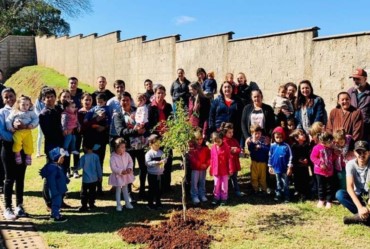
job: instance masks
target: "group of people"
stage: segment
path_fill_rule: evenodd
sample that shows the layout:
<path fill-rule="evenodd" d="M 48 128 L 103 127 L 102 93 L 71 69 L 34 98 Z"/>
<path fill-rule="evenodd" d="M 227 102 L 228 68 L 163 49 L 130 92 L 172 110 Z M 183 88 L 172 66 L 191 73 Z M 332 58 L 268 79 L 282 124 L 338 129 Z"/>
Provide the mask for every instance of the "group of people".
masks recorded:
<path fill-rule="evenodd" d="M 111 173 L 108 182 L 116 192 L 116 211 L 122 211 L 121 197 L 123 196 L 126 208 L 133 208 L 132 184 L 135 178 L 133 170 L 138 163 L 140 184 L 138 197 L 147 200 L 149 210 L 162 208 L 161 199 L 162 193 L 171 191 L 172 150 L 164 155 L 160 143 L 160 138 L 166 131 L 166 120 L 176 113 L 179 104 L 188 112 L 189 121 L 195 129 L 188 156 L 189 167 L 187 179 L 192 202 L 196 205 L 208 201 L 205 186 L 206 172 L 209 167 L 214 180 L 213 205 L 226 205 L 228 198 L 229 177 L 236 196 L 244 195 L 238 183 L 238 173 L 241 169 L 240 156 L 250 156 L 251 184 L 255 195 L 266 196 L 275 189 L 274 200 L 290 202 L 290 183 L 293 179 L 295 192 L 302 199 L 318 197 L 317 208 L 331 208 L 334 196 L 356 216 L 345 218 L 345 223 L 369 223 L 369 210 L 363 196 L 369 192 L 370 174 L 369 149 L 370 133 L 365 132 L 370 126 L 370 86 L 367 82 L 367 72 L 359 68 L 350 76 L 356 85 L 346 92 L 340 92 L 337 97 L 337 105 L 327 116 L 324 100 L 315 94 L 311 82 L 305 79 L 297 85 L 291 82 L 279 86 L 277 94 L 271 103 L 264 103 L 262 91 L 256 82 L 248 82 L 245 73 L 238 73 L 235 83 L 233 73 L 227 73 L 216 97 L 217 84 L 212 71 L 207 73 L 202 67 L 196 71 L 197 80 L 191 83 L 185 76 L 185 71 L 180 68 L 170 90 L 172 105 L 166 102 L 166 88 L 160 84 L 155 85 L 148 79 L 144 81 L 145 92 L 134 99 L 125 89 L 125 82 L 117 79 L 113 84 L 115 94 L 106 88 L 107 82 L 104 76 L 97 77 L 98 90 L 91 94 L 83 92 L 78 86 L 78 80 L 74 77 L 68 78 L 68 87 L 57 96 L 54 89 L 46 86 L 42 88 L 34 106 L 27 96 L 18 97 L 12 88 L 4 88 L 1 93 L 4 106 L 0 111 L 0 134 L 2 141 L 1 157 L 5 172 L 4 191 L 6 211 L 4 215 L 7 220 L 27 215 L 23 208 L 23 194 L 26 165 L 31 164 L 33 151 L 31 130 L 39 125 L 37 156 L 41 156 L 41 142 L 44 135 L 44 151 L 48 161 L 41 171 L 41 175 L 45 180 L 43 196 L 54 220 L 58 222 L 67 221 L 60 213 L 60 208 L 67 205 L 63 200 L 70 177 L 79 178 L 78 170 L 83 169 L 80 212 L 95 208 L 96 194 L 102 194 L 102 176 L 106 145 L 110 145 L 110 163 Z M 11 198 L 14 182 L 16 182 L 16 207 L 13 211 Z M 80 157 L 81 145 L 85 153 Z M 147 179 L 149 191 L 145 191 Z M 70 167 L 72 156 L 74 166 Z"/>

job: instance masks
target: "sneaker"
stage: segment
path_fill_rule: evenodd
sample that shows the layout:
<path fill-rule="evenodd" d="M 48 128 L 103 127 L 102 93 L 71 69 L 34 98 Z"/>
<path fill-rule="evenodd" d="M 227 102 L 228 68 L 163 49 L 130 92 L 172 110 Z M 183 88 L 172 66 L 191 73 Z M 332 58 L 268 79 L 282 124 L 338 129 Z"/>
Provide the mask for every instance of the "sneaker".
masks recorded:
<path fill-rule="evenodd" d="M 208 200 L 206 196 L 202 196 L 200 200 L 203 202 L 207 202 Z"/>
<path fill-rule="evenodd" d="M 219 201 L 219 200 L 214 198 L 212 201 L 212 205 L 218 205 Z"/>
<path fill-rule="evenodd" d="M 130 202 L 125 204 L 126 209 L 133 209 L 134 208 L 132 204 Z"/>
<path fill-rule="evenodd" d="M 266 192 L 269 196 L 272 192 L 271 188 L 267 188 Z"/>
<path fill-rule="evenodd" d="M 87 212 L 88 211 L 88 207 L 86 206 L 82 206 L 77 210 L 80 212 Z"/>
<path fill-rule="evenodd" d="M 242 191 L 238 191 L 234 194 L 238 197 L 242 197 L 245 196 L 245 193 L 241 192 Z"/>
<path fill-rule="evenodd" d="M 200 201 L 198 197 L 196 197 L 192 198 L 193 205 L 194 203 L 196 205 L 200 203 Z"/>
<path fill-rule="evenodd" d="M 81 176 L 77 173 L 79 172 L 74 172 L 73 174 L 73 178 L 77 179 L 78 178 Z"/>
<path fill-rule="evenodd" d="M 54 217 L 53 221 L 57 223 L 63 223 L 69 220 L 63 216 L 59 215 L 61 216 L 55 217 Z"/>
<path fill-rule="evenodd" d="M 26 155 L 25 162 L 26 165 L 31 165 L 32 163 L 32 159 L 31 155 Z"/>
<path fill-rule="evenodd" d="M 122 206 L 120 205 L 116 207 L 116 211 L 121 212 L 122 210 Z"/>
<path fill-rule="evenodd" d="M 226 200 L 222 200 L 220 203 L 220 206 L 226 206 L 227 205 L 227 201 Z"/>
<path fill-rule="evenodd" d="M 23 206 L 22 205 L 18 205 L 15 209 L 15 215 L 18 217 L 28 217 L 28 215 L 24 210 Z"/>
<path fill-rule="evenodd" d="M 325 206 L 326 209 L 330 209 L 332 207 L 332 203 L 331 202 L 327 202 Z"/>
<path fill-rule="evenodd" d="M 279 196 L 275 196 L 274 199 L 274 201 L 280 201 L 280 197 Z"/>
<path fill-rule="evenodd" d="M 70 152 L 75 155 L 79 155 L 80 153 L 78 151 L 74 150 L 75 151 Z"/>
<path fill-rule="evenodd" d="M 67 157 L 71 156 L 70 155 L 68 151 L 66 150 L 64 150 L 64 155 Z"/>
<path fill-rule="evenodd" d="M 318 201 L 317 206 L 317 208 L 323 208 L 325 203 L 324 201 Z"/>
<path fill-rule="evenodd" d="M 67 172 L 66 175 L 67 178 L 71 178 L 72 176 L 73 175 L 69 172 Z"/>
<path fill-rule="evenodd" d="M 284 202 L 285 203 L 287 204 L 291 202 L 290 201 L 289 199 L 285 199 Z"/>
<path fill-rule="evenodd" d="M 7 220 L 15 220 L 16 218 L 16 216 L 13 211 L 12 208 L 6 208 L 5 212 L 4 213 L 4 218 Z"/>

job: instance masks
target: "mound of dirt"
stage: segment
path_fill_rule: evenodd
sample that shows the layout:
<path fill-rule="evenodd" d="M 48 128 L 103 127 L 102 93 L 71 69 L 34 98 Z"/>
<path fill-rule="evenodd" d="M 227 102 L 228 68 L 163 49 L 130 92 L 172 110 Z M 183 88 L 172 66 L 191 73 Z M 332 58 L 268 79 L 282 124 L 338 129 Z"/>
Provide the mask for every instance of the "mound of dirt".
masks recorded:
<path fill-rule="evenodd" d="M 213 238 L 213 236 L 207 234 L 206 231 L 210 229 L 210 226 L 206 225 L 203 219 L 202 220 L 195 218 L 199 215 L 199 211 L 192 209 L 194 210 L 188 210 L 187 215 L 187 220 L 183 221 L 182 212 L 177 212 L 173 214 L 170 220 L 161 222 L 160 224 L 151 226 L 147 225 L 143 225 L 132 227 L 127 227 L 123 228 L 118 231 L 119 236 L 126 242 L 134 244 L 147 244 L 150 249 L 158 248 L 185 249 L 208 248 Z"/>

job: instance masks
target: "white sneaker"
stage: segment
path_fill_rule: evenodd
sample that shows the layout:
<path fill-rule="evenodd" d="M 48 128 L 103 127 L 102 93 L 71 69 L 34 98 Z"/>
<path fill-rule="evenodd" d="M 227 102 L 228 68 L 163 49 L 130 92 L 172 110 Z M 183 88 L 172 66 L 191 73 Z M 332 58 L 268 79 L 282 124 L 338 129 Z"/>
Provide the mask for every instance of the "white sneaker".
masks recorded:
<path fill-rule="evenodd" d="M 126 209 L 133 209 L 134 208 L 132 204 L 129 202 L 125 204 Z"/>
<path fill-rule="evenodd" d="M 317 204 L 317 208 L 323 208 L 325 204 L 325 203 L 326 202 L 322 201 L 319 200 Z"/>
<path fill-rule="evenodd" d="M 7 208 L 4 213 L 4 218 L 7 220 L 15 220 L 16 218 L 16 216 L 13 211 L 12 208 Z"/>
<path fill-rule="evenodd" d="M 71 155 L 69 154 L 68 151 L 65 150 L 64 153 L 65 156 L 68 157 Z"/>
<path fill-rule="evenodd" d="M 122 211 L 122 206 L 120 205 L 116 207 L 116 210 L 120 212 Z"/>
<path fill-rule="evenodd" d="M 202 196 L 201 199 L 202 202 L 207 202 L 208 200 L 206 196 Z"/>
<path fill-rule="evenodd" d="M 327 202 L 325 207 L 326 209 L 330 209 L 332 206 L 333 205 L 329 202 Z"/>
<path fill-rule="evenodd" d="M 77 173 L 79 172 L 74 172 L 73 175 L 74 178 L 76 179 L 80 177 L 81 176 Z"/>
<path fill-rule="evenodd" d="M 79 155 L 80 153 L 78 151 L 74 150 L 75 151 L 70 152 L 75 155 Z"/>
<path fill-rule="evenodd" d="M 194 204 L 199 204 L 200 202 L 199 198 L 198 197 L 194 197 L 192 200 Z"/>
<path fill-rule="evenodd" d="M 24 210 L 23 206 L 22 205 L 18 205 L 15 209 L 15 215 L 18 217 L 28 217 L 28 215 Z"/>

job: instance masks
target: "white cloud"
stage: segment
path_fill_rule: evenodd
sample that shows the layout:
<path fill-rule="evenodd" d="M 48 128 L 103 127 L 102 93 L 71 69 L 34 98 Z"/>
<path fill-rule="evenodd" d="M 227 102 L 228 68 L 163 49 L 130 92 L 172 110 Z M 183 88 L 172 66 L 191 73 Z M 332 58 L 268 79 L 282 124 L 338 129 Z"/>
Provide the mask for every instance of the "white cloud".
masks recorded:
<path fill-rule="evenodd" d="M 196 21 L 196 18 L 188 16 L 179 16 L 181 17 L 177 17 L 176 20 L 176 25 L 182 25 L 190 23 Z"/>

